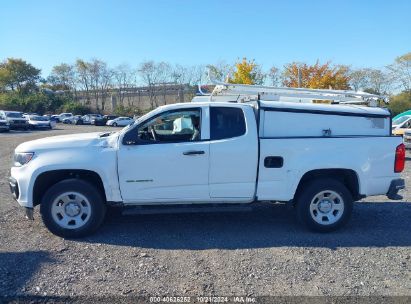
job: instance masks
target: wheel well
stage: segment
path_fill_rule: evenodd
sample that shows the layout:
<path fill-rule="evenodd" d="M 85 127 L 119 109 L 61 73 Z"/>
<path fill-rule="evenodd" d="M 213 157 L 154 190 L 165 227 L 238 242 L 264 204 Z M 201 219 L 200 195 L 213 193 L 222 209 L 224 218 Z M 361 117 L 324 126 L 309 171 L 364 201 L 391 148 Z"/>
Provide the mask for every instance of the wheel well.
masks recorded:
<path fill-rule="evenodd" d="M 52 186 L 57 183 L 66 179 L 70 179 L 75 178 L 87 181 L 96 186 L 96 187 L 100 192 L 105 200 L 106 200 L 105 192 L 104 188 L 103 183 L 100 177 L 96 172 L 88 170 L 54 170 L 52 171 L 44 172 L 38 176 L 34 184 L 33 193 L 33 205 L 35 206 L 40 204 L 42 197 L 47 190 Z"/>
<path fill-rule="evenodd" d="M 333 178 L 339 181 L 345 185 L 351 193 L 354 200 L 358 200 L 362 198 L 359 192 L 359 184 L 358 177 L 355 171 L 348 169 L 321 169 L 317 170 L 313 170 L 308 172 L 304 174 L 299 183 L 296 192 L 296 196 L 306 183 L 311 180 L 318 178 Z"/>

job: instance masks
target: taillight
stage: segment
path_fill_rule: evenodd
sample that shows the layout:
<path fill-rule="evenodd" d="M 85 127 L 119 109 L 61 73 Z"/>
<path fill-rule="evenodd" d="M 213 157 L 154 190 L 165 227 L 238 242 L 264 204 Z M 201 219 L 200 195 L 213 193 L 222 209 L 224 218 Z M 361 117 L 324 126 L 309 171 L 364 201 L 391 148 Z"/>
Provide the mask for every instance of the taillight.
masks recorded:
<path fill-rule="evenodd" d="M 395 156 L 394 172 L 398 173 L 403 171 L 405 164 L 405 145 L 403 144 L 401 144 L 397 146 Z"/>

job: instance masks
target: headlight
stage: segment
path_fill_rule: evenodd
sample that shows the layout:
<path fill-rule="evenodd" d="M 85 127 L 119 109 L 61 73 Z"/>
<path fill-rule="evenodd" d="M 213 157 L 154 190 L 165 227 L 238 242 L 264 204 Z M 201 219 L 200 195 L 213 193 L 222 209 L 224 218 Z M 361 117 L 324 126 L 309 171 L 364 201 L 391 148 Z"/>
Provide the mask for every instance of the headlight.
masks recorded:
<path fill-rule="evenodd" d="M 14 159 L 13 164 L 15 167 L 19 167 L 24 165 L 28 163 L 33 157 L 34 156 L 34 152 L 29 152 L 25 153 L 15 153 L 14 155 Z"/>

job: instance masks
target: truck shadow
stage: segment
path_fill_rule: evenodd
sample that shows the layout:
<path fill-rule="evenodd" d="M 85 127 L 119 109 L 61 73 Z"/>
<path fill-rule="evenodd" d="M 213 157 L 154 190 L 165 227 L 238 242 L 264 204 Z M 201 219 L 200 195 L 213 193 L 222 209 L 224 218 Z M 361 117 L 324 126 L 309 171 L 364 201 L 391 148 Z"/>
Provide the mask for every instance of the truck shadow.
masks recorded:
<path fill-rule="evenodd" d="M 2 297 L 15 297 L 16 293 L 25 294 L 21 290 L 33 276 L 41 266 L 43 263 L 52 263 L 54 261 L 46 251 L 27 251 L 25 252 L 0 252 L 0 301 L 2 304 Z"/>
<path fill-rule="evenodd" d="M 338 231 L 330 233 L 314 233 L 306 230 L 297 223 L 293 210 L 284 205 L 272 205 L 260 206 L 249 212 L 213 213 L 120 216 L 116 215 L 109 216 L 105 224 L 95 235 L 81 240 L 82 242 L 103 243 L 115 245 L 169 250 L 180 249 L 192 250 L 219 249 L 225 249 L 232 250 L 236 249 L 278 247 L 323 247 L 333 249 L 339 247 L 376 247 L 399 246 L 411 246 L 411 202 L 392 202 L 376 203 L 362 202 L 355 204 L 353 215 L 348 225 Z"/>

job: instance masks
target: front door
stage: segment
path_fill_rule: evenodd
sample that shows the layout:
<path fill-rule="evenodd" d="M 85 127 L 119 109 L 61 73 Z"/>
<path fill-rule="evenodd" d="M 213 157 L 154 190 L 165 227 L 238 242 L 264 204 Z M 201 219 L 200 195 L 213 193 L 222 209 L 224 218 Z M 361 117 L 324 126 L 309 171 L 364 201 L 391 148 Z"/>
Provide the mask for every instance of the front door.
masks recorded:
<path fill-rule="evenodd" d="M 208 183 L 209 165 L 209 141 L 202 141 L 202 112 L 200 107 L 196 108 L 184 108 L 161 113 L 141 123 L 128 132 L 135 132 L 136 142 L 120 143 L 118 158 L 118 168 L 121 193 L 125 203 L 150 202 L 154 203 L 173 202 L 189 202 L 204 201 L 209 199 Z"/>

